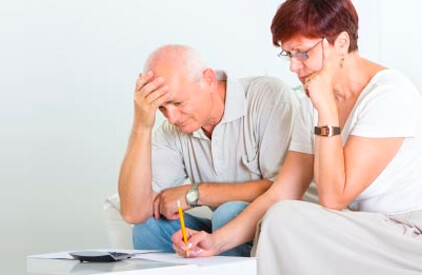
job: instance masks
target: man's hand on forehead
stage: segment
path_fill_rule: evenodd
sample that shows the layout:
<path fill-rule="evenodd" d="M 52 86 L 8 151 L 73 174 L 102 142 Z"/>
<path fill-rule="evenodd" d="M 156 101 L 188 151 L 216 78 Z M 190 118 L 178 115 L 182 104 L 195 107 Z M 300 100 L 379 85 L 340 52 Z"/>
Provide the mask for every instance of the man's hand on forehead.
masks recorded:
<path fill-rule="evenodd" d="M 135 107 L 135 116 L 134 125 L 138 127 L 150 129 L 152 128 L 155 122 L 155 118 L 156 110 L 165 102 L 169 100 L 169 90 L 168 86 L 164 83 L 164 79 L 161 77 L 155 77 L 153 72 L 150 71 L 145 75 L 140 74 L 138 78 L 136 83 L 134 99 Z"/>

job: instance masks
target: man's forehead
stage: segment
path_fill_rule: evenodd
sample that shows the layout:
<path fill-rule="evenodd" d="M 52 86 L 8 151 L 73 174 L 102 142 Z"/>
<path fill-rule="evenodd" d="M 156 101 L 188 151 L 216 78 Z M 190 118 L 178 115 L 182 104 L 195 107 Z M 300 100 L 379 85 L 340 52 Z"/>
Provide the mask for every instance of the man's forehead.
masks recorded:
<path fill-rule="evenodd" d="M 182 96 L 179 92 L 175 92 L 177 91 L 170 88 L 169 87 L 169 92 L 168 90 L 169 95 L 169 99 L 161 105 L 163 106 L 173 104 L 182 101 L 184 98 L 182 93 Z"/>

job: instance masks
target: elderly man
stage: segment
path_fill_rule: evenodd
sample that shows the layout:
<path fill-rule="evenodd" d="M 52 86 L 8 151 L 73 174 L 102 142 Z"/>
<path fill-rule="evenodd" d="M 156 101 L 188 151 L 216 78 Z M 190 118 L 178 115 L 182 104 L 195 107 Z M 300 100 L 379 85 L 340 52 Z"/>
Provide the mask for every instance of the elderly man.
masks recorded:
<path fill-rule="evenodd" d="M 122 215 L 127 222 L 136 224 L 133 231 L 134 246 L 138 249 L 158 249 L 173 252 L 171 235 L 181 228 L 178 220 L 177 201 L 181 201 L 184 211 L 202 204 L 214 210 L 211 220 L 185 215 L 186 227 L 211 232 L 221 227 L 240 213 L 249 203 L 268 189 L 276 175 L 284 158 L 290 139 L 293 121 L 297 107 L 297 98 L 279 79 L 267 77 L 254 77 L 237 80 L 229 77 L 223 72 L 217 72 L 206 66 L 196 51 L 186 46 L 170 45 L 159 48 L 151 54 L 145 65 L 144 71 L 137 80 L 134 98 L 134 121 L 128 148 L 120 171 L 119 188 Z M 223 255 L 249 256 L 251 244 L 246 243 L 227 252 Z M 168 119 L 153 133 L 157 108 Z M 185 184 L 187 178 L 193 184 Z"/>

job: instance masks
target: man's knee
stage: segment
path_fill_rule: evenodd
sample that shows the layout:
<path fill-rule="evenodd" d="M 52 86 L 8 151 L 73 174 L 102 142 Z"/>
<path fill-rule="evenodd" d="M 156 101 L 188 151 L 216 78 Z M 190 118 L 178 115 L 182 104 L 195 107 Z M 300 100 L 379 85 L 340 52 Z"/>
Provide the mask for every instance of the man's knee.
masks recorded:
<path fill-rule="evenodd" d="M 231 201 L 233 202 L 228 202 L 223 204 L 216 209 L 213 213 L 212 218 L 212 225 L 213 231 L 214 231 L 219 228 L 220 228 L 240 214 L 249 204 L 249 203 L 241 201 Z"/>
<path fill-rule="evenodd" d="M 152 217 L 142 223 L 133 226 L 133 235 L 132 233 L 134 248 L 137 249 L 148 249 L 151 244 L 149 240 L 157 238 L 156 237 L 158 233 L 159 235 L 159 220 L 157 220 Z"/>

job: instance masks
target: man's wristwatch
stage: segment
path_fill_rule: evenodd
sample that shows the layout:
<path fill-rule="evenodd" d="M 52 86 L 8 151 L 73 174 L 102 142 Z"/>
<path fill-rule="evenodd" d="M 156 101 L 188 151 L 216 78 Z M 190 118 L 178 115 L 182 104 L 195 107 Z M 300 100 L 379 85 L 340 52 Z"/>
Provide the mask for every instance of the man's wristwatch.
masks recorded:
<path fill-rule="evenodd" d="M 199 193 L 198 186 L 199 188 L 199 183 L 193 183 L 191 187 L 187 192 L 185 196 L 185 197 L 187 204 L 191 206 L 191 207 L 195 207 L 198 206 L 199 197 Z"/>
<path fill-rule="evenodd" d="M 322 127 L 315 126 L 314 130 L 314 134 L 317 135 L 326 137 L 330 137 L 335 135 L 339 135 L 341 132 L 341 131 L 340 127 L 336 126 L 331 126 L 327 125 L 329 126 L 320 126 Z"/>

